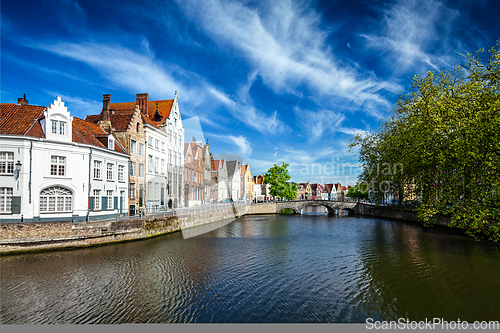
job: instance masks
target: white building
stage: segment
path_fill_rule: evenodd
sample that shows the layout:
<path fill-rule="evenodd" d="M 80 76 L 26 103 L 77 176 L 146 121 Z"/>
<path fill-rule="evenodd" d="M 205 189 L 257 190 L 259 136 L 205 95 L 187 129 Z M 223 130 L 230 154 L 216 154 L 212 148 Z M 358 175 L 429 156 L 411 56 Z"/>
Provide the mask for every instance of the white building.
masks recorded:
<path fill-rule="evenodd" d="M 128 171 L 129 157 L 117 143 L 112 135 L 106 134 L 99 126 L 71 116 L 59 95 L 49 107 L 28 105 L 26 97 L 18 99 L 18 104 L 1 103 L 0 132 L 0 214 L 1 222 L 58 221 L 83 221 L 115 216 L 127 213 Z"/>
<path fill-rule="evenodd" d="M 217 202 L 219 202 L 229 197 L 228 188 L 228 182 L 227 163 L 225 159 L 220 160 L 212 160 L 212 175 L 211 190 L 212 194 L 211 195 L 211 199 Z"/>
<path fill-rule="evenodd" d="M 229 192 L 229 197 L 233 199 L 233 201 L 237 201 L 240 197 L 241 185 L 241 180 L 240 173 L 241 165 L 239 161 L 235 160 L 230 160 L 232 161 L 227 161 L 228 186 Z"/>

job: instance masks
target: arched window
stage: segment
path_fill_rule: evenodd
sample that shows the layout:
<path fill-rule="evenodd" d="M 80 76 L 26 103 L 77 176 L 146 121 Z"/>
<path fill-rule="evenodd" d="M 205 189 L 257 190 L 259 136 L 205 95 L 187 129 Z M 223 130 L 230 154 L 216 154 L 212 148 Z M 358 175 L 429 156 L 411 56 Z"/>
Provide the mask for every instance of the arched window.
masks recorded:
<path fill-rule="evenodd" d="M 40 213 L 49 213 L 72 212 L 72 192 L 65 188 L 57 186 L 53 186 L 45 189 L 41 191 L 40 196 Z"/>

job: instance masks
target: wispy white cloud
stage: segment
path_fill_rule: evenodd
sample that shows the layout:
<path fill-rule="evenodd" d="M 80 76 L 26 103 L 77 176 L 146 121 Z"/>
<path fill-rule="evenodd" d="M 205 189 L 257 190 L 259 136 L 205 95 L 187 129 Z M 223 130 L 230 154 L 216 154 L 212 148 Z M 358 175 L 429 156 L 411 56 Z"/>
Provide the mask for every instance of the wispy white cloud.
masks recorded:
<path fill-rule="evenodd" d="M 212 133 L 208 135 L 211 137 L 215 137 L 222 140 L 231 142 L 233 144 L 238 148 L 238 155 L 242 156 L 243 158 L 247 158 L 251 155 L 252 151 L 251 144 L 248 139 L 248 138 L 242 135 L 238 136 L 217 134 Z"/>
<path fill-rule="evenodd" d="M 449 8 L 439 0 L 401 0 L 385 10 L 383 24 L 379 34 L 359 34 L 365 39 L 368 46 L 388 52 L 388 61 L 392 62 L 396 61 L 396 65 L 391 66 L 396 73 L 411 69 L 422 64 L 426 64 L 428 68 L 436 70 L 450 65 L 456 52 L 449 52 L 449 33 L 454 20 L 461 14 L 457 10 Z"/>
<path fill-rule="evenodd" d="M 219 107 L 225 107 L 234 118 L 263 133 L 277 134 L 288 130 L 288 126 L 278 119 L 276 112 L 268 115 L 252 106 L 236 100 L 226 94 L 217 87 L 211 84 L 204 78 L 193 72 L 186 70 L 179 66 L 158 61 L 153 53 L 149 48 L 147 41 L 142 41 L 141 53 L 119 45 L 91 42 L 74 43 L 70 42 L 42 43 L 32 43 L 31 47 L 40 49 L 84 63 L 96 69 L 109 81 L 115 86 L 132 92 L 143 91 L 148 91 L 152 97 L 157 96 L 164 98 L 171 95 L 177 90 L 183 101 L 183 112 L 187 115 L 200 115 L 201 121 L 215 127 L 220 125 L 212 118 L 217 117 L 215 110 Z M 204 112 L 200 113 L 201 108 Z"/>
<path fill-rule="evenodd" d="M 326 41 L 329 31 L 323 28 L 321 15 L 307 5 L 284 0 L 274 1 L 267 5 L 261 4 L 257 7 L 234 1 L 215 0 L 210 2 L 196 2 L 196 7 L 192 1 L 177 1 L 187 15 L 197 21 L 200 28 L 217 43 L 237 49 L 242 56 L 249 61 L 263 81 L 276 92 L 299 94 L 304 84 L 318 97 L 339 97 L 361 104 L 368 100 L 385 106 L 389 105 L 388 101 L 377 92 L 383 89 L 396 92 L 400 86 L 391 82 L 385 82 L 368 73 L 363 75 L 351 66 L 335 58 Z"/>
<path fill-rule="evenodd" d="M 335 133 L 340 132 L 346 134 L 352 135 L 359 132 L 363 133 L 367 131 L 359 129 L 346 127 L 342 125 L 346 118 L 344 114 L 324 109 L 312 111 L 303 109 L 295 108 L 295 114 L 308 139 L 308 143 L 315 143 L 325 137 L 331 138 Z"/>

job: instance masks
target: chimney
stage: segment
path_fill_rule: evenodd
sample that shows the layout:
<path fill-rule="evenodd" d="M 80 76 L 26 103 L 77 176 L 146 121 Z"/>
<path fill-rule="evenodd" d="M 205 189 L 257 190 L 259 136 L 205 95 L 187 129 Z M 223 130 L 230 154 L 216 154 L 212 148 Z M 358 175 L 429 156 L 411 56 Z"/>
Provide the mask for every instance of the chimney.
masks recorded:
<path fill-rule="evenodd" d="M 139 110 L 140 108 L 141 113 L 149 117 L 148 107 L 149 105 L 149 98 L 148 93 L 143 93 L 139 94 L 136 94 L 136 104 L 139 105 Z"/>
<path fill-rule="evenodd" d="M 192 138 L 192 142 L 195 143 L 196 143 L 196 140 L 194 136 Z"/>
<path fill-rule="evenodd" d="M 110 99 L 111 95 L 109 94 L 103 94 L 103 107 L 101 119 L 103 121 L 108 121 L 110 120 L 109 113 L 110 103 Z"/>
<path fill-rule="evenodd" d="M 22 98 L 18 98 L 18 104 L 21 105 L 28 105 L 28 100 L 26 98 L 26 94 L 24 93 Z"/>

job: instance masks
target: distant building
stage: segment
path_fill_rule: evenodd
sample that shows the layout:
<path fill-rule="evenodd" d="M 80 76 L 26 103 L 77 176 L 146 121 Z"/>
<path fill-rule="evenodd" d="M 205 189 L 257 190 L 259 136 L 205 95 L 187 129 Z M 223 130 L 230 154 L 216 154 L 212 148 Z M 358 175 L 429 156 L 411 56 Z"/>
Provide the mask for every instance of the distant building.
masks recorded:
<path fill-rule="evenodd" d="M 229 197 L 228 185 L 228 181 L 227 164 L 223 158 L 222 160 L 212 160 L 212 170 L 211 193 L 211 200 L 219 202 Z"/>
<path fill-rule="evenodd" d="M 241 182 L 240 173 L 241 165 L 238 160 L 234 160 L 230 161 L 227 161 L 228 184 L 229 192 L 229 197 L 235 201 L 239 200 L 241 191 L 241 187 L 240 182 Z"/>

